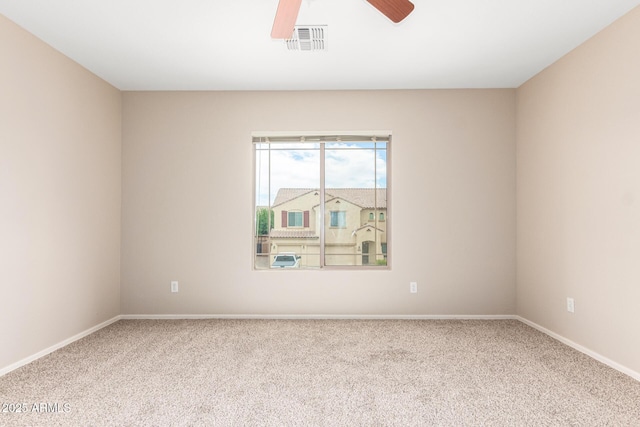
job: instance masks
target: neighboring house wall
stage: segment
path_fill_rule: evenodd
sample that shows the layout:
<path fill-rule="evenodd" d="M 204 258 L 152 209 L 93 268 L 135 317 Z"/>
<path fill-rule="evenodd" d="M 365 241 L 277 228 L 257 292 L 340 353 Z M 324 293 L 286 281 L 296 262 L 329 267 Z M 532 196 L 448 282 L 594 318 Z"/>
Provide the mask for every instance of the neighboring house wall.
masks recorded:
<path fill-rule="evenodd" d="M 361 264 L 358 254 L 356 237 L 354 233 L 360 226 L 360 216 L 361 208 L 343 199 L 337 198 L 333 198 L 326 201 L 325 206 L 325 265 L 357 265 Z M 331 225 L 331 212 L 343 212 L 346 220 L 344 226 L 338 225 Z"/>
<path fill-rule="evenodd" d="M 386 232 L 386 218 L 387 216 L 386 209 L 382 208 L 377 209 L 363 209 L 361 212 L 360 225 L 373 225 L 382 230 Z M 380 217 L 382 213 L 382 218 Z"/>
<path fill-rule="evenodd" d="M 319 196 L 316 191 L 312 191 L 278 206 L 274 206 L 273 209 L 275 213 L 275 220 L 274 229 L 281 230 L 303 229 L 311 232 L 315 234 L 317 229 L 317 222 L 320 215 L 313 208 L 319 204 L 320 200 Z M 305 216 L 304 212 L 308 212 L 308 221 L 306 227 L 303 219 L 303 225 L 299 227 L 293 226 L 289 223 L 283 224 L 282 212 L 288 212 L 301 212 Z"/>
<path fill-rule="evenodd" d="M 361 220 L 362 228 L 358 230 L 357 234 L 358 240 L 358 244 L 365 253 L 365 247 L 364 242 L 370 242 L 372 239 L 369 234 L 375 231 L 376 237 L 376 244 L 375 248 L 369 247 L 369 252 L 370 262 L 382 262 L 386 263 L 387 257 L 386 249 L 387 241 L 387 212 L 386 208 L 381 208 L 377 209 L 363 209 L 361 213 Z M 370 258 L 374 256 L 375 254 L 375 258 Z"/>
<path fill-rule="evenodd" d="M 386 242 L 386 232 L 371 225 L 365 225 L 356 231 L 355 238 L 356 236 L 357 253 L 359 254 L 358 265 L 363 264 L 375 264 L 379 261 L 383 261 L 387 259 L 383 252 L 382 244 Z"/>
<path fill-rule="evenodd" d="M 351 244 L 355 243 L 355 239 L 353 239 L 352 232 L 361 226 L 360 221 L 360 214 L 361 208 L 345 200 L 336 198 L 329 200 L 325 203 L 325 242 L 328 244 Z M 346 221 L 344 226 L 331 224 L 331 212 L 345 212 Z"/>
<path fill-rule="evenodd" d="M 325 265 L 360 265 L 369 263 L 375 264 L 377 259 L 383 260 L 382 244 L 386 242 L 386 209 L 365 209 L 343 198 L 328 195 L 325 204 Z M 320 267 L 320 234 L 319 192 L 313 190 L 272 207 L 276 218 L 274 227 L 270 234 L 270 250 L 272 255 L 279 253 L 292 252 L 301 256 L 300 266 Z M 292 212 L 299 212 L 308 220 L 303 221 L 302 226 L 291 226 L 288 215 Z M 344 212 L 344 223 L 340 222 L 332 224 L 332 212 Z M 351 189 L 350 192 L 358 197 L 358 189 Z M 384 221 L 374 220 L 379 217 L 383 215 Z M 273 255 L 269 260 L 273 261 Z"/>
<path fill-rule="evenodd" d="M 319 237 L 316 230 L 318 230 L 319 212 L 312 208 L 319 204 L 320 199 L 317 191 L 311 190 L 286 202 L 273 207 L 275 219 L 274 227 L 270 234 L 270 251 L 271 255 L 269 263 L 273 262 L 275 253 L 294 253 L 301 256 L 300 267 L 312 267 L 320 265 Z M 302 217 L 302 226 L 294 226 L 289 221 L 288 216 L 289 212 L 300 212 Z"/>

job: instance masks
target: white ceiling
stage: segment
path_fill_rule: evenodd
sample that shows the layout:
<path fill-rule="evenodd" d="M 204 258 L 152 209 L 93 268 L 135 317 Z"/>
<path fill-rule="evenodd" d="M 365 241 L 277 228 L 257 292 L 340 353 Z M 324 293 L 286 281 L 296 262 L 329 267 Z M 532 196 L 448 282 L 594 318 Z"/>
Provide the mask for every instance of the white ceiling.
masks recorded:
<path fill-rule="evenodd" d="M 328 25 L 328 52 L 296 52 L 286 50 L 283 41 L 270 39 L 270 30 L 279 0 L 0 0 L 1 13 L 118 88 L 124 90 L 272 90 L 470 88 L 508 88 L 517 87 L 584 41 L 639 4 L 640 0 L 413 0 L 416 10 L 400 24 L 394 24 L 363 0 L 303 0 L 297 23 L 307 25 Z"/>

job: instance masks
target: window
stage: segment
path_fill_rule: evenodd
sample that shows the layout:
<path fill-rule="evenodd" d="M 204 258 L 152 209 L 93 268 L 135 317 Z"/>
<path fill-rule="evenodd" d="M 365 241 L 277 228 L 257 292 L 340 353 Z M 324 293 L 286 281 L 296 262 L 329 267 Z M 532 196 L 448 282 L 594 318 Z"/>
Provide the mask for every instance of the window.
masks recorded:
<path fill-rule="evenodd" d="M 281 228 L 309 227 L 309 211 L 299 212 L 300 211 L 289 212 L 285 210 L 281 210 Z"/>
<path fill-rule="evenodd" d="M 345 228 L 346 226 L 346 211 L 331 211 L 330 213 L 331 217 L 330 226 L 333 227 Z"/>
<path fill-rule="evenodd" d="M 287 226 L 290 227 L 302 227 L 303 224 L 302 219 L 302 212 L 288 212 L 288 222 Z"/>
<path fill-rule="evenodd" d="M 387 268 L 388 216 L 387 196 L 389 176 L 388 169 L 390 134 L 375 135 L 300 135 L 292 136 L 254 135 L 255 173 L 255 239 L 254 268 L 259 269 L 281 268 L 278 263 L 282 255 L 294 256 L 297 262 L 296 268 L 313 269 L 332 267 Z"/>

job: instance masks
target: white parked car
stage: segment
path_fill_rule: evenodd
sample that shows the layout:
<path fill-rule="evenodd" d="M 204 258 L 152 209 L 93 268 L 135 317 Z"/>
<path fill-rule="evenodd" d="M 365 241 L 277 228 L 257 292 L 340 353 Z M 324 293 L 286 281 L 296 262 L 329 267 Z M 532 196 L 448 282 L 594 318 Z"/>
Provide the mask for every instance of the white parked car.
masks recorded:
<path fill-rule="evenodd" d="M 275 255 L 273 265 L 272 263 L 271 268 L 300 268 L 299 262 L 301 257 L 292 253 L 283 253 Z"/>

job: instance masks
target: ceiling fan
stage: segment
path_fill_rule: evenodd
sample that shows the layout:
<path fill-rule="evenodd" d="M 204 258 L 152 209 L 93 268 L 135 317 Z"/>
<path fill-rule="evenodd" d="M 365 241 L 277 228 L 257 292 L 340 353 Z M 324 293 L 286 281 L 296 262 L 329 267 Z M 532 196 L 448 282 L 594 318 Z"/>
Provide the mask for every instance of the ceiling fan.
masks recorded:
<path fill-rule="evenodd" d="M 288 39 L 292 36 L 302 0 L 279 0 L 279 2 L 271 33 L 271 37 L 275 39 Z M 408 0 L 366 0 L 372 5 L 393 22 L 398 23 L 408 16 L 414 10 L 414 4 Z"/>

